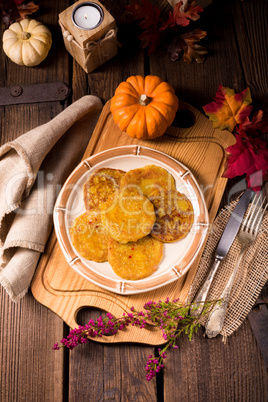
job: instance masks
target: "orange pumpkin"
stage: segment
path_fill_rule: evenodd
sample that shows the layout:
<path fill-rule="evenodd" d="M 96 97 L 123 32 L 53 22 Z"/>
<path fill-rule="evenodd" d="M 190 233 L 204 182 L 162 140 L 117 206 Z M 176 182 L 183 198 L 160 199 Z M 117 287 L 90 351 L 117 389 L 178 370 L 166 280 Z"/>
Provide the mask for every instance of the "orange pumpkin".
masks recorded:
<path fill-rule="evenodd" d="M 140 139 L 151 139 L 162 136 L 166 130 L 172 123 L 175 117 L 176 112 L 178 108 L 178 99 L 174 92 L 172 86 L 157 76 L 149 75 L 145 77 L 139 75 L 129 77 L 126 81 L 121 83 L 116 90 L 115 94 L 111 100 L 111 111 L 114 120 L 121 130 L 126 132 L 129 136 Z"/>

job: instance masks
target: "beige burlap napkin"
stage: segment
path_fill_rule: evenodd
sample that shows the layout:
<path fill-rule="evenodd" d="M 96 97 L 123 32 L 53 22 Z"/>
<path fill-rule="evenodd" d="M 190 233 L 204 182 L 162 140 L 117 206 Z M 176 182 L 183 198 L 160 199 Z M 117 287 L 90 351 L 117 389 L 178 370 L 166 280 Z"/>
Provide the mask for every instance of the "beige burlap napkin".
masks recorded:
<path fill-rule="evenodd" d="M 252 308 L 268 278 L 268 214 L 266 211 L 261 228 L 256 240 L 248 249 L 240 264 L 232 290 L 223 327 L 220 333 L 223 337 L 224 341 L 239 327 Z M 210 234 L 195 277 L 190 289 L 187 299 L 188 303 L 192 302 L 198 291 L 202 285 L 213 263 L 215 255 L 215 251 L 224 229 L 237 202 L 236 200 L 221 211 L 215 220 Z M 208 294 L 207 300 L 218 300 L 234 268 L 236 260 L 240 251 L 240 243 L 236 235 L 236 237 L 227 255 L 220 265 Z M 207 321 L 203 316 L 199 322 L 205 326 Z"/>
<path fill-rule="evenodd" d="M 81 98 L 69 106 L 52 120 L 22 135 L 14 141 L 4 144 L 0 149 L 0 282 L 13 301 L 18 301 L 27 292 L 41 253 L 43 252 L 53 225 L 53 206 L 63 183 L 82 157 L 103 106 L 99 98 L 95 96 L 88 95 Z"/>

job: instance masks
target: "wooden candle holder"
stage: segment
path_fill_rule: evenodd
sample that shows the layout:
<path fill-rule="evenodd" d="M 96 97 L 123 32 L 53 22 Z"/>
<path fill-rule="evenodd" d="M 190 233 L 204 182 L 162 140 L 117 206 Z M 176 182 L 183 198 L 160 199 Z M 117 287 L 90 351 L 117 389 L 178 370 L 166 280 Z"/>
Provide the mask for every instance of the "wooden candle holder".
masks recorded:
<path fill-rule="evenodd" d="M 81 29 L 74 24 L 72 20 L 72 15 L 75 8 L 80 4 L 85 3 L 85 0 L 80 0 L 59 14 L 59 24 L 61 28 L 66 49 L 88 74 L 104 63 L 116 55 L 118 51 L 117 36 L 117 29 L 115 20 L 99 1 L 95 0 L 90 3 L 98 5 L 103 10 L 103 20 L 99 25 L 92 29 Z"/>

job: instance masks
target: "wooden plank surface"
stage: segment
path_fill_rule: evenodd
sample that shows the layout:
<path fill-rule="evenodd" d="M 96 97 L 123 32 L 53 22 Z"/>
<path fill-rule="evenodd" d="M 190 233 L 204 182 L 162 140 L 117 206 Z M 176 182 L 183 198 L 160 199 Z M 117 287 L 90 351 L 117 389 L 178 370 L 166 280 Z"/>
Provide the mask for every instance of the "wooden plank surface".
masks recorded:
<path fill-rule="evenodd" d="M 267 5 L 260 1 L 250 2 L 225 1 L 225 2 L 214 1 L 212 5 L 206 10 L 203 25 L 208 32 L 207 43 L 209 52 L 215 54 L 208 65 L 207 61 L 202 65 L 191 65 L 187 72 L 187 66 L 175 66 L 169 77 L 177 83 L 179 94 L 179 88 L 183 88 L 183 100 L 193 99 L 192 104 L 198 107 L 211 101 L 211 87 L 215 93 L 219 84 L 233 88 L 237 93 L 249 85 L 256 107 L 267 108 L 267 69 L 265 61 L 267 61 L 267 28 L 267 24 L 259 25 L 257 21 L 262 20 L 261 13 L 267 14 Z M 226 346 L 218 336 L 211 343 L 200 335 L 190 345 L 186 337 L 182 338 L 178 344 L 181 357 L 178 361 L 176 350 L 171 353 L 167 362 L 164 378 L 164 396 L 167 401 L 176 400 L 176 396 L 180 394 L 181 400 L 220 401 L 237 401 L 248 400 L 265 401 L 268 394 L 268 388 L 266 371 L 257 344 L 247 321 L 242 326 L 228 341 Z M 151 71 L 158 74 L 161 70 L 157 56 L 153 61 Z M 172 386 L 174 378 L 182 378 L 176 390 Z M 252 358 L 253 353 L 256 358 L 253 365 Z M 194 97 L 191 90 L 194 83 Z M 197 369 L 203 365 L 204 370 Z M 176 75 L 175 68 L 179 69 Z M 185 370 L 185 361 L 188 362 Z"/>
<path fill-rule="evenodd" d="M 17 305 L 12 302 L 1 287 L 0 350 L 0 364 L 1 368 L 0 385 L 0 400 L 5 402 L 18 401 L 56 401 L 63 400 L 65 393 L 64 380 L 65 376 L 64 363 L 64 354 L 61 350 L 57 357 L 50 348 L 56 339 L 61 339 L 65 332 L 65 328 L 61 319 L 47 309 L 42 308 L 29 293 Z M 70 71 L 68 67 L 69 63 L 69 58 L 62 46 L 57 23 L 57 17 L 58 11 L 66 7 L 66 1 L 61 0 L 43 2 L 40 18 L 51 30 L 53 37 L 53 42 L 51 50 L 46 60 L 39 66 L 32 68 L 23 67 L 14 64 L 4 55 L 1 46 L 0 87 L 8 86 L 64 81 L 69 84 Z M 1 144 L 12 140 L 31 129 L 48 121 L 63 110 L 64 106 L 57 102 L 55 103 L 25 105 L 1 107 Z"/>
<path fill-rule="evenodd" d="M 0 381 L 0 400 L 5 402 L 24 401 L 102 401 L 106 400 L 125 401 L 236 401 L 267 401 L 268 395 L 267 372 L 259 349 L 247 319 L 225 346 L 219 338 L 211 340 L 202 337 L 202 330 L 190 344 L 184 336 L 178 342 L 179 349 L 169 351 L 165 370 L 156 380 L 146 383 L 144 368 L 148 354 L 154 354 L 154 347 L 131 345 L 104 345 L 93 342 L 69 353 L 61 351 L 55 352 L 51 350 L 53 343 L 61 339 L 68 331 L 59 317 L 35 301 L 30 293 L 17 304 L 12 303 L 1 288 L 0 351 L 1 376 Z M 31 68 L 17 66 L 5 57 L 1 49 L 0 56 L 0 87 L 5 86 L 62 80 L 73 87 L 69 103 L 88 93 L 98 95 L 105 102 L 112 96 L 117 85 L 132 74 L 159 74 L 173 85 L 179 98 L 191 104 L 201 111 L 203 106 L 212 100 L 220 83 L 239 92 L 250 85 L 254 103 L 267 110 L 267 0 L 216 0 L 205 10 L 199 24 L 209 35 L 203 40 L 209 52 L 206 63 L 187 65 L 181 61 L 172 63 L 162 49 L 149 58 L 136 44 L 136 30 L 126 24 L 123 14 L 124 0 L 102 0 L 109 11 L 122 23 L 121 40 L 124 45 L 131 44 L 120 49 L 118 56 L 88 75 L 65 52 L 57 19 L 58 14 L 73 2 L 65 0 L 45 0 L 40 3 L 39 19 L 51 29 L 53 36 L 53 45 L 49 56 L 39 67 Z M 0 107 L 1 127 L 1 143 L 11 140 L 26 131 L 50 119 L 60 112 L 65 105 L 51 103 L 47 104 Z M 83 324 L 93 315 L 92 311 L 82 311 L 80 318 Z M 164 10 L 168 8 L 165 0 L 157 0 Z M 222 205 L 229 198 L 226 191 Z M 229 190 L 235 181 L 229 181 Z M 265 289 L 263 297 L 268 295 Z"/>

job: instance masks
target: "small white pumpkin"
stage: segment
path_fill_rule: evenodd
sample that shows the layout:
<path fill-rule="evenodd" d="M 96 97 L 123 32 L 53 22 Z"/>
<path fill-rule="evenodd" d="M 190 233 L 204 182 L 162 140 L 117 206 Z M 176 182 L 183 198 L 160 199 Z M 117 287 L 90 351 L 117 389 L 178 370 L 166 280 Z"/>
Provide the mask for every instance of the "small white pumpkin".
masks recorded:
<path fill-rule="evenodd" d="M 31 66 L 35 66 L 41 63 L 47 56 L 52 44 L 52 35 L 48 28 L 40 22 L 32 19 L 24 19 L 19 22 L 13 23 L 8 29 L 4 31 L 3 38 L 3 49 L 6 55 L 15 63 L 19 65 Z"/>

